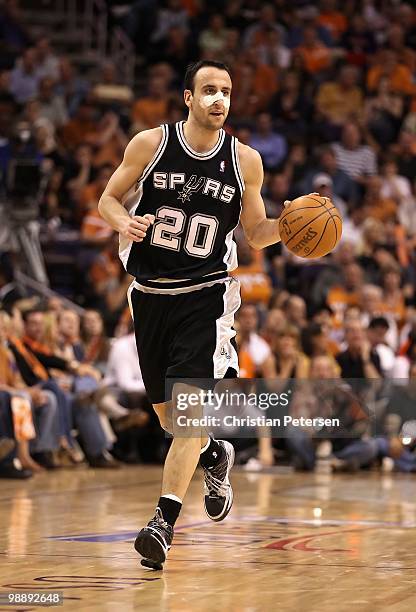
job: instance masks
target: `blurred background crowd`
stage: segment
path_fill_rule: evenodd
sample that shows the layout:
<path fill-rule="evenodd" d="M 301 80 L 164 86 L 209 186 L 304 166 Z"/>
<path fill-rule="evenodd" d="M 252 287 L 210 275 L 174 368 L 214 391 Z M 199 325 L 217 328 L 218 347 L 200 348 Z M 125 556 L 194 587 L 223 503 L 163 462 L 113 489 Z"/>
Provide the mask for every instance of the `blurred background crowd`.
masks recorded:
<path fill-rule="evenodd" d="M 412 2 L 396 0 L 301 0 L 265 2 L 258 0 L 149 0 L 96 2 L 104 15 L 109 40 L 120 29 L 129 41 L 134 64 L 133 78 L 125 78 L 110 52 L 90 64 L 51 24 L 51 2 L 43 0 L 34 15 L 29 1 L 5 0 L 0 4 L 0 428 L 0 477 L 28 477 L 37 470 L 87 462 L 93 467 L 119 467 L 119 461 L 162 461 L 167 445 L 153 417 L 142 386 L 125 295 L 131 281 L 118 260 L 118 238 L 98 215 L 97 202 L 129 139 L 139 131 L 186 118 L 182 95 L 182 77 L 188 63 L 202 57 L 227 62 L 233 74 L 232 104 L 226 129 L 260 152 L 265 170 L 263 195 L 269 217 L 279 217 L 284 201 L 312 191 L 331 198 L 343 216 L 343 239 L 334 253 L 320 260 L 301 260 L 277 244 L 261 252 L 251 250 L 238 227 L 236 233 L 243 304 L 236 321 L 242 377 L 271 379 L 368 379 L 381 381 L 374 400 L 383 436 L 370 435 L 352 401 L 345 399 L 342 410 L 351 412 L 352 441 L 335 444 L 325 451 L 337 469 L 357 469 L 390 458 L 390 468 L 416 471 L 412 436 L 398 437 L 403 424 L 413 419 L 416 402 L 416 12 Z M 302 439 L 289 442 L 264 432 L 245 454 L 263 468 L 283 459 L 302 469 L 313 469 L 321 448 L 307 431 Z M 92 3 L 79 1 L 80 13 Z"/>

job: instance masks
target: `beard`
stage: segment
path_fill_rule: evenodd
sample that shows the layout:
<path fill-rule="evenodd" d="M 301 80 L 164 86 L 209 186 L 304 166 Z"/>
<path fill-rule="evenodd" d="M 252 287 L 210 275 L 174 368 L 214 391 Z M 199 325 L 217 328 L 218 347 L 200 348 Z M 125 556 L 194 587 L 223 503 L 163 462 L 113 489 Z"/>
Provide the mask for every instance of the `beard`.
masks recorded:
<path fill-rule="evenodd" d="M 216 131 L 220 130 L 223 126 L 227 117 L 228 113 L 225 109 L 224 114 L 216 116 L 209 113 L 213 110 L 203 109 L 198 105 L 193 105 L 191 111 L 193 118 L 198 125 L 207 130 Z"/>

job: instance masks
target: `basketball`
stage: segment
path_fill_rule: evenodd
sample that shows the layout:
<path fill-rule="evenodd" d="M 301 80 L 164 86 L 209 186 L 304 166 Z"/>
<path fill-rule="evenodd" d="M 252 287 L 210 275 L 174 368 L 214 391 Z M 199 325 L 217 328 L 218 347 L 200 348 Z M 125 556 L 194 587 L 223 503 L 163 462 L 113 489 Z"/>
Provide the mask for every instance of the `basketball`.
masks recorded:
<path fill-rule="evenodd" d="M 312 194 L 299 197 L 292 201 L 285 209 L 279 219 L 279 228 L 281 239 L 290 252 L 303 258 L 317 258 L 325 256 L 333 250 L 338 243 L 342 234 L 342 220 L 339 212 L 330 200 L 321 196 Z"/>

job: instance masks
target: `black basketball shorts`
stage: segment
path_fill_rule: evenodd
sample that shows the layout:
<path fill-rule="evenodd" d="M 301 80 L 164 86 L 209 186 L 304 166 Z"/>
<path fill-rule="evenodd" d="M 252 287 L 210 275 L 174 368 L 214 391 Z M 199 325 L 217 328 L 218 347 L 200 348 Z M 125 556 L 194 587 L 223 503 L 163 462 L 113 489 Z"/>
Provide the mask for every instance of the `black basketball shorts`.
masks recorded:
<path fill-rule="evenodd" d="M 138 289 L 133 281 L 128 294 L 130 307 L 134 321 L 136 342 L 144 384 L 150 401 L 154 404 L 170 400 L 165 383 L 167 378 L 220 378 L 238 376 L 238 360 L 235 341 L 234 316 L 240 305 L 240 285 L 238 280 L 231 277 L 210 286 L 184 293 L 168 294 L 145 292 Z"/>

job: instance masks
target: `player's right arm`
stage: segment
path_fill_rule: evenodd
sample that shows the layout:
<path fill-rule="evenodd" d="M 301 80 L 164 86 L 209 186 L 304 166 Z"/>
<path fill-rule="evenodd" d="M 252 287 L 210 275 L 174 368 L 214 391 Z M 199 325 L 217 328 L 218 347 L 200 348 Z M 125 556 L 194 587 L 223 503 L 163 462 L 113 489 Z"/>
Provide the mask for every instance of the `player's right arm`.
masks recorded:
<path fill-rule="evenodd" d="M 115 230 L 130 241 L 141 242 L 145 236 L 148 228 L 154 221 L 154 216 L 149 214 L 131 217 L 122 203 L 124 197 L 134 185 L 154 156 L 162 137 L 162 128 L 155 128 L 137 134 L 126 147 L 123 160 L 111 177 L 100 199 L 98 206 L 99 213 Z"/>

